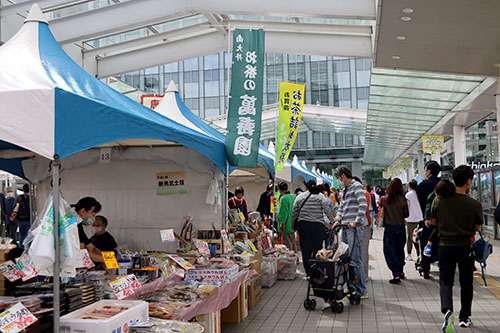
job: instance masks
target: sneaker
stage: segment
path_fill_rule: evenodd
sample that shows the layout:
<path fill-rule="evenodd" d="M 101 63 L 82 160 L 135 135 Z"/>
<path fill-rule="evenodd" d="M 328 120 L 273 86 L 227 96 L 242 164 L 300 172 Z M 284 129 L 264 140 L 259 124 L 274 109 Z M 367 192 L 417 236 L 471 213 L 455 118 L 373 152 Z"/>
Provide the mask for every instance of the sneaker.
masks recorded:
<path fill-rule="evenodd" d="M 460 319 L 460 323 L 459 325 L 460 327 L 469 328 L 472 324 L 472 322 L 470 318 L 465 318 L 467 319 Z"/>
<path fill-rule="evenodd" d="M 442 332 L 445 333 L 455 333 L 454 324 L 454 316 L 452 311 L 450 310 L 448 310 L 444 317 L 444 321 L 442 327 Z"/>
<path fill-rule="evenodd" d="M 360 299 L 368 299 L 369 297 L 368 292 L 366 293 L 360 297 L 362 298 Z"/>
<path fill-rule="evenodd" d="M 399 285 L 401 284 L 401 279 L 399 278 L 394 278 L 390 280 L 389 279 L 389 283 Z"/>
<path fill-rule="evenodd" d="M 426 245 L 424 249 L 423 255 L 429 257 L 431 257 L 432 253 L 432 245 Z"/>
<path fill-rule="evenodd" d="M 424 279 L 430 279 L 430 274 L 428 273 L 424 273 Z"/>

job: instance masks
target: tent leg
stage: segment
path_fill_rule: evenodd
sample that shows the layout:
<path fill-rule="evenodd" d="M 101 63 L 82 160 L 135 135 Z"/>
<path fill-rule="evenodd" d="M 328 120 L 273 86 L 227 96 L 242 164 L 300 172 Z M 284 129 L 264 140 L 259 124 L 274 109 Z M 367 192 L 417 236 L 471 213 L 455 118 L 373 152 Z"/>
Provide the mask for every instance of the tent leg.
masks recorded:
<path fill-rule="evenodd" d="M 59 177 L 59 172 L 60 162 L 53 162 L 52 166 L 53 176 L 53 201 L 54 223 L 55 254 L 55 259 L 53 269 L 53 296 L 54 294 L 53 303 L 54 312 L 53 325 L 53 332 L 60 332 L 60 282 L 59 271 L 60 261 L 59 226 L 59 204 L 60 200 Z"/>
<path fill-rule="evenodd" d="M 228 233 L 228 199 L 229 179 L 229 166 L 227 162 L 226 164 L 226 171 L 224 179 L 223 198 L 223 224 L 222 228 L 226 230 Z"/>

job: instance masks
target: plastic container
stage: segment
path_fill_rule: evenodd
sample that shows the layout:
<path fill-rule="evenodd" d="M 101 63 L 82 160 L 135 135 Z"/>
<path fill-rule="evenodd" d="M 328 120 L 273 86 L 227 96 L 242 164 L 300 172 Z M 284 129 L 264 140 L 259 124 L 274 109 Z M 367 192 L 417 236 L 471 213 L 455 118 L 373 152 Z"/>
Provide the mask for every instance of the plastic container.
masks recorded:
<path fill-rule="evenodd" d="M 276 283 L 277 279 L 277 263 L 278 259 L 273 257 L 264 257 L 263 260 L 261 267 L 262 271 L 262 287 L 266 288 L 270 288 Z"/>
<path fill-rule="evenodd" d="M 294 280 L 296 275 L 297 257 L 297 256 L 290 257 L 284 256 L 282 256 L 277 258 L 277 279 L 280 280 Z"/>

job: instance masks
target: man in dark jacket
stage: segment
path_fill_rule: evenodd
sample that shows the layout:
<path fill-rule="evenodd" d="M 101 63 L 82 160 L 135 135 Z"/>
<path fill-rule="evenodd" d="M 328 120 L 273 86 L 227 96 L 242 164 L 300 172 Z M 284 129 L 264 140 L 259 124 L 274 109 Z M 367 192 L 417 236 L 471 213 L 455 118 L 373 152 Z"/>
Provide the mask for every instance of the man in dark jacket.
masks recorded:
<path fill-rule="evenodd" d="M 270 209 L 272 193 L 273 186 L 274 185 L 270 184 L 267 187 L 266 192 L 262 193 L 259 200 L 258 206 L 256 210 L 260 213 L 262 221 L 263 220 L 265 220 L 266 216 L 270 216 L 271 214 Z"/>
<path fill-rule="evenodd" d="M 423 215 L 425 216 L 429 195 L 434 191 L 435 187 L 440 180 L 438 176 L 441 171 L 441 167 L 438 162 L 434 161 L 428 161 L 425 166 L 425 175 L 427 179 L 423 181 L 418 185 L 417 190 L 417 194 L 419 202 Z M 427 243 L 430 236 L 435 228 L 435 226 L 431 226 L 427 227 L 422 222 L 420 226 L 424 229 L 420 238 L 421 248 L 421 253 L 423 253 L 424 248 Z M 423 255 L 421 257 L 421 263 L 423 271 L 424 276 L 425 280 L 430 278 L 430 270 L 431 258 Z"/>

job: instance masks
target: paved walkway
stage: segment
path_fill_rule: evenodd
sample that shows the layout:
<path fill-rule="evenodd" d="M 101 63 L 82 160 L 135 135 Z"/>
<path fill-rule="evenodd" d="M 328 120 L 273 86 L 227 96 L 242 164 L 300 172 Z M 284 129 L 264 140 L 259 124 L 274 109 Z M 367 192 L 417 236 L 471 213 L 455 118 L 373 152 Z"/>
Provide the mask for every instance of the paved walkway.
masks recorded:
<path fill-rule="evenodd" d="M 405 271 L 408 278 L 400 285 L 392 285 L 387 282 L 391 277 L 383 256 L 382 245 L 382 229 L 375 231 L 375 237 L 370 244 L 370 280 L 367 284 L 370 299 L 362 300 L 361 305 L 351 306 L 346 298 L 344 300 L 345 308 L 343 313 L 339 314 L 332 313 L 330 309 L 322 310 L 323 301 L 317 298 L 318 306 L 314 311 L 304 310 L 303 303 L 307 290 L 307 282 L 302 279 L 303 273 L 293 281 L 278 281 L 271 289 L 263 289 L 262 299 L 256 307 L 250 310 L 246 320 L 239 324 L 223 324 L 222 332 L 289 332 L 382 332 L 386 333 L 415 332 L 441 332 L 442 316 L 440 312 L 438 268 L 434 264 L 431 268 L 431 280 L 425 280 L 414 270 L 414 262 L 407 263 Z M 494 241 L 494 253 L 488 260 L 489 285 L 487 289 L 483 287 L 482 279 L 475 277 L 472 316 L 473 325 L 471 329 L 455 327 L 457 332 L 500 332 L 500 242 Z M 454 287 L 454 303 L 456 314 L 460 308 L 459 297 L 459 287 Z"/>

